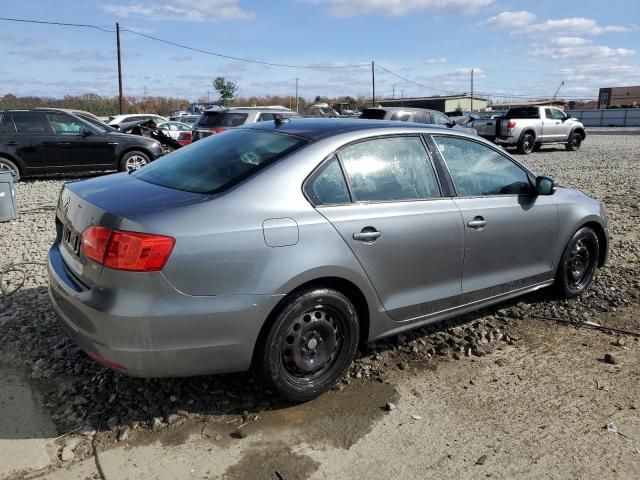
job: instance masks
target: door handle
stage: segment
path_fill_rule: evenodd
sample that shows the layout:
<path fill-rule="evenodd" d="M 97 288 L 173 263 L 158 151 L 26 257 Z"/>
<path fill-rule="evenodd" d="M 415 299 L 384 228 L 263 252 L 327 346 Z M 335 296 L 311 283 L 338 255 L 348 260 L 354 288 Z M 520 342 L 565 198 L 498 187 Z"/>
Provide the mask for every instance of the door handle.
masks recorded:
<path fill-rule="evenodd" d="M 372 227 L 364 227 L 361 232 L 353 234 L 353 239 L 356 240 L 371 243 L 373 242 L 383 234 Z"/>
<path fill-rule="evenodd" d="M 58 142 L 57 145 L 59 146 L 66 147 L 70 146 L 70 142 Z"/>
<path fill-rule="evenodd" d="M 472 220 L 467 223 L 468 227 L 479 230 L 483 229 L 486 226 L 487 222 L 484 218 L 480 216 L 477 216 Z"/>
<path fill-rule="evenodd" d="M 19 144 L 17 143 L 18 142 L 12 141 L 5 144 L 7 146 L 16 146 Z"/>

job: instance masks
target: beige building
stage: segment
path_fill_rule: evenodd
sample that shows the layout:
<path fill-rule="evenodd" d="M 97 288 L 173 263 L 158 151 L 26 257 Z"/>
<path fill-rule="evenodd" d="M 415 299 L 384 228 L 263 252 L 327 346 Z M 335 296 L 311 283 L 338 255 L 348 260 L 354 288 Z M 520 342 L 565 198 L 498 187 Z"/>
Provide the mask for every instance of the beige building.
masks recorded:
<path fill-rule="evenodd" d="M 477 111 L 485 110 L 487 106 L 487 100 L 484 98 L 476 97 L 472 98 L 466 95 L 461 95 L 457 96 L 446 96 L 418 97 L 395 99 L 385 99 L 378 102 L 379 106 L 396 107 L 406 107 L 423 108 L 437 110 L 449 114 L 454 114 L 458 111 L 468 111 L 472 110 Z"/>
<path fill-rule="evenodd" d="M 620 87 L 600 88 L 599 92 L 598 107 L 602 109 L 614 107 L 634 107 L 640 105 L 640 86 L 624 86 Z"/>

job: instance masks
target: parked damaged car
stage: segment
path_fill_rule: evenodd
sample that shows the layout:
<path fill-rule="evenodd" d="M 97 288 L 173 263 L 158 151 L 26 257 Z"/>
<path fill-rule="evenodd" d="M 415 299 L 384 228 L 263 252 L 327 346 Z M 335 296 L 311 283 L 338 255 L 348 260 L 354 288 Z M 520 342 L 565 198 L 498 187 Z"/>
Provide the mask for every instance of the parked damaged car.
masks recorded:
<path fill-rule="evenodd" d="M 95 360 L 128 375 L 143 377 L 173 377 L 256 370 L 273 391 L 292 401 L 306 401 L 331 388 L 349 366 L 359 344 L 436 322 L 552 285 L 565 298 L 583 294 L 607 259 L 609 233 L 602 203 L 577 190 L 556 185 L 551 177 L 537 176 L 498 146 L 458 130 L 415 123 L 341 119 L 283 119 L 230 129 L 170 154 L 129 175 L 122 173 L 66 184 L 60 195 L 56 216 L 56 238 L 48 257 L 50 296 L 66 332 Z"/>

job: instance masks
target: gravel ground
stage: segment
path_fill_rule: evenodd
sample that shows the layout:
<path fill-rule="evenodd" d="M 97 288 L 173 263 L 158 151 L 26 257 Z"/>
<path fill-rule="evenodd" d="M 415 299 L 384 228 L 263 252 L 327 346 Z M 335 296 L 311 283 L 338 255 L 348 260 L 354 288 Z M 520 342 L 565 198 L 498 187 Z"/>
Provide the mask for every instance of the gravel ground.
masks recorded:
<path fill-rule="evenodd" d="M 82 353 L 62 332 L 48 299 L 45 267 L 46 253 L 54 238 L 53 209 L 62 183 L 76 179 L 67 177 L 23 181 L 17 186 L 18 202 L 22 213 L 18 221 L 0 224 L 0 272 L 13 264 L 19 270 L 6 273 L 1 283 L 5 292 L 17 291 L 0 299 L 0 352 L 25 368 L 33 382 L 43 394 L 45 404 L 60 433 L 74 432 L 59 440 L 59 464 L 68 464 L 92 455 L 92 441 L 104 447 L 129 439 L 152 437 L 186 424 L 208 425 L 246 423 L 254 412 L 269 411 L 280 403 L 249 374 L 181 379 L 142 380 L 129 378 L 102 367 Z M 521 321 L 533 317 L 555 318 L 580 323 L 588 320 L 597 321 L 602 315 L 639 304 L 640 252 L 637 219 L 640 215 L 640 174 L 638 169 L 640 134 L 619 136 L 602 135 L 603 129 L 598 129 L 600 135 L 588 137 L 579 152 L 571 153 L 553 146 L 519 159 L 541 174 L 551 174 L 562 184 L 579 188 L 605 202 L 613 239 L 608 266 L 599 272 L 592 287 L 582 298 L 569 301 L 555 299 L 546 292 L 541 292 L 470 315 L 365 346 L 336 390 L 349 389 L 372 382 L 386 384 L 416 362 L 436 364 L 442 356 L 457 359 L 467 356 L 480 357 L 521 341 L 514 332 Z M 639 329 L 637 323 L 627 319 L 611 326 Z"/>

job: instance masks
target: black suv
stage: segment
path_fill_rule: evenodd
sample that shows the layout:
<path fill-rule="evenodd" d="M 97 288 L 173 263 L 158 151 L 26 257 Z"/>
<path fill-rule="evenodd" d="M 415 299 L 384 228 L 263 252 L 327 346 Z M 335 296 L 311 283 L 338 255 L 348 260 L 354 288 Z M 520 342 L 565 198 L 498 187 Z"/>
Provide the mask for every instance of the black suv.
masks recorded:
<path fill-rule="evenodd" d="M 79 116 L 58 110 L 37 109 L 33 110 L 0 110 L 0 171 L 12 171 L 17 177 L 37 174 L 76 171 L 119 170 L 134 170 L 159 157 L 162 152 L 161 144 L 151 138 L 122 133 L 98 122 L 91 122 Z"/>

